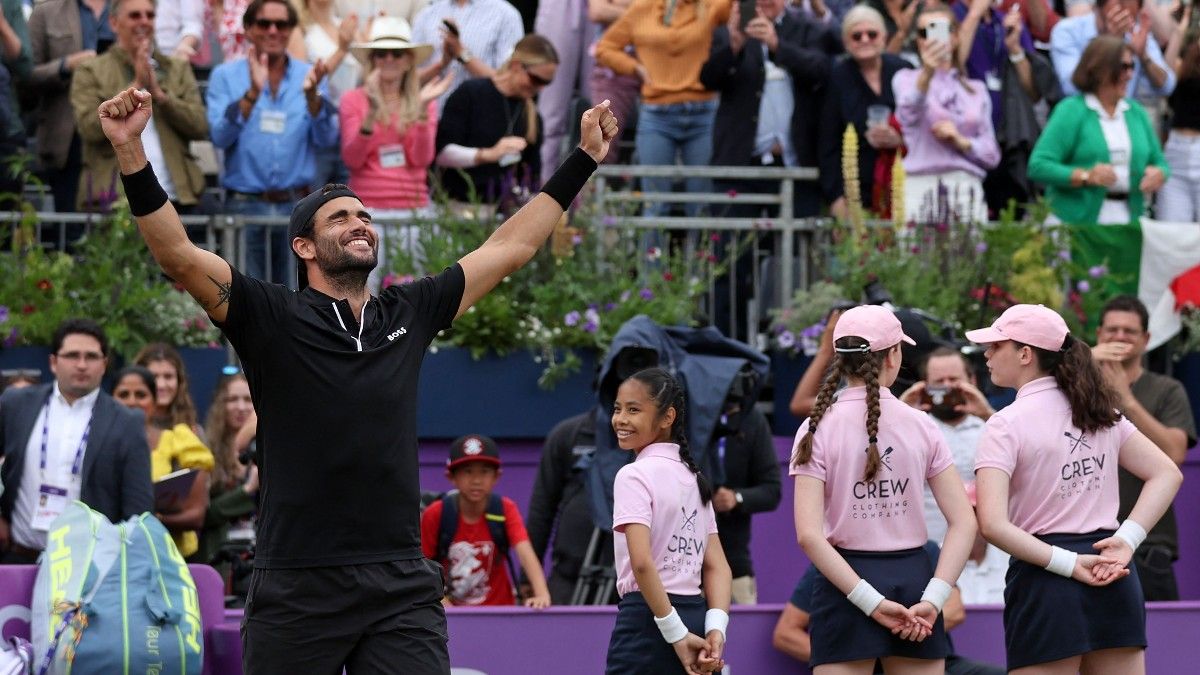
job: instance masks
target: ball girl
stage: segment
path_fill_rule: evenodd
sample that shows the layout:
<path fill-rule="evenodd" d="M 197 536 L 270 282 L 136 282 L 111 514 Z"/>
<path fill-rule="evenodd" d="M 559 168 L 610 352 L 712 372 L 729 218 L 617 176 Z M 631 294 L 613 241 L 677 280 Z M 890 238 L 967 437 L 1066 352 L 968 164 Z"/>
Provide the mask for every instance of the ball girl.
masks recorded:
<path fill-rule="evenodd" d="M 1183 477 L 1169 457 L 1118 412 L 1118 396 L 1109 389 L 1086 344 L 1072 337 L 1059 314 L 1042 306 L 1016 305 L 1005 311 L 991 327 L 967 332 L 968 340 L 987 344 L 987 363 L 994 384 L 1018 389 L 1015 402 L 990 418 L 976 456 L 978 513 L 985 538 L 1012 556 L 1006 579 L 1004 623 L 1009 672 L 1025 675 L 1100 674 L 1144 674 L 1145 612 L 1139 579 L 1127 567 L 1135 549 L 1170 505 Z M 1146 482 L 1128 519 L 1117 528 L 1119 466 Z"/>
<path fill-rule="evenodd" d="M 811 665 L 817 675 L 870 674 L 876 659 L 882 659 L 885 672 L 907 675 L 943 673 L 949 648 L 940 612 L 968 557 L 976 532 L 974 516 L 945 440 L 927 415 L 897 400 L 887 388 L 895 381 L 901 364 L 901 341 L 913 344 L 892 312 L 880 306 L 859 306 L 841 315 L 833 332 L 835 358 L 821 386 L 809 418 L 798 430 L 791 472 L 795 477 L 795 521 L 799 543 L 821 574 L 814 585 L 811 618 Z M 922 547 L 927 540 L 922 494 L 927 481 L 949 526 L 935 571 Z M 850 386 L 833 397 L 844 377 Z"/>
<path fill-rule="evenodd" d="M 721 670 L 731 592 L 731 573 L 718 537 L 714 512 L 711 503 L 712 489 L 691 458 L 685 436 L 685 393 L 677 381 L 665 370 L 654 368 L 637 372 L 619 385 L 611 422 L 620 447 L 635 452 L 635 461 L 619 470 L 615 480 L 613 525 L 619 611 L 608 649 L 606 673 L 661 675 L 668 673 L 701 673 Z"/>

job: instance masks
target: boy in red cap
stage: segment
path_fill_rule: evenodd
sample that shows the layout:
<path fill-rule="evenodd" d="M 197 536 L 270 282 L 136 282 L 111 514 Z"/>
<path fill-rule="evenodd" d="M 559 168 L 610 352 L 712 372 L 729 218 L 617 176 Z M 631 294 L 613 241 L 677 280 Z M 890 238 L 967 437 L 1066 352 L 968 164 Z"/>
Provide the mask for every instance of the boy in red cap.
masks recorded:
<path fill-rule="evenodd" d="M 455 488 L 426 509 L 420 522 L 423 554 L 443 567 L 445 582 L 444 605 L 512 605 L 516 603 L 513 586 L 508 551 L 510 547 L 515 551 L 534 594 L 523 602 L 525 606 L 538 609 L 550 606 L 550 596 L 541 565 L 533 549 L 517 506 L 511 499 L 492 493 L 500 474 L 500 460 L 497 445 L 491 438 L 481 435 L 466 435 L 455 440 L 451 446 L 446 473 Z"/>

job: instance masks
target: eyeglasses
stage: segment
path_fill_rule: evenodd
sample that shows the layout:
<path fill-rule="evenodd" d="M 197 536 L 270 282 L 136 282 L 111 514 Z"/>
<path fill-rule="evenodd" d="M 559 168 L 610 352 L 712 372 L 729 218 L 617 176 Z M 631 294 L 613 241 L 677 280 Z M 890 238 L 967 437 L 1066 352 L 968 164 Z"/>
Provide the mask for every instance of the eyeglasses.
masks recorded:
<path fill-rule="evenodd" d="M 1127 72 L 1132 72 L 1136 69 L 1136 64 L 1132 62 L 1127 62 L 1123 61 L 1120 66 L 1122 71 Z"/>
<path fill-rule="evenodd" d="M 71 351 L 73 352 L 59 353 L 54 355 L 61 360 L 74 362 L 83 361 L 89 364 L 99 363 L 104 359 L 104 355 L 98 352 L 87 352 Z"/>
<path fill-rule="evenodd" d="M 239 374 L 241 370 L 239 366 L 230 364 L 223 367 L 220 373 L 224 376 L 231 376 Z"/>
<path fill-rule="evenodd" d="M 532 72 L 529 65 L 522 63 L 521 65 L 529 79 L 535 86 L 544 87 L 550 85 L 553 80 L 544 78 Z"/>
<path fill-rule="evenodd" d="M 139 401 L 149 400 L 151 396 L 149 392 L 145 390 L 122 390 L 114 393 L 114 397 L 119 400 L 124 401 L 131 399 Z"/>
<path fill-rule="evenodd" d="M 880 32 L 876 30 L 866 30 L 864 31 L 855 31 L 850 34 L 851 39 L 853 42 L 874 41 L 879 37 Z"/>
<path fill-rule="evenodd" d="M 260 18 L 255 20 L 255 26 L 260 29 L 265 31 L 268 30 L 272 27 L 281 32 L 289 30 L 293 27 L 293 23 L 289 20 L 275 20 Z"/>
<path fill-rule="evenodd" d="M 382 58 L 386 56 L 389 56 L 396 59 L 399 59 L 405 56 L 409 50 L 405 49 L 376 49 L 372 51 L 372 57 L 377 58 Z"/>
<path fill-rule="evenodd" d="M 126 17 L 133 20 L 139 21 L 144 18 L 148 20 L 154 20 L 156 17 L 156 12 L 152 10 L 146 11 L 134 10 L 127 13 Z"/>

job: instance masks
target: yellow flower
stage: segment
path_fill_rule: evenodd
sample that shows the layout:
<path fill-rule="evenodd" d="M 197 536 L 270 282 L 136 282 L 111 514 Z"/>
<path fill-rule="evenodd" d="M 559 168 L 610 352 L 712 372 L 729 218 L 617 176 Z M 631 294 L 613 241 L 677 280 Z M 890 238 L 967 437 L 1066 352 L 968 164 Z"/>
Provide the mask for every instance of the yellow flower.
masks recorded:
<path fill-rule="evenodd" d="M 842 165 L 844 185 L 844 195 L 846 202 L 848 216 L 857 237 L 861 235 L 864 227 L 858 166 L 859 146 L 858 136 L 853 124 L 847 124 L 843 137 Z"/>
<path fill-rule="evenodd" d="M 901 160 L 898 155 L 892 163 L 891 200 L 891 209 L 895 228 L 899 231 L 905 227 L 906 213 L 904 197 L 906 174 Z"/>

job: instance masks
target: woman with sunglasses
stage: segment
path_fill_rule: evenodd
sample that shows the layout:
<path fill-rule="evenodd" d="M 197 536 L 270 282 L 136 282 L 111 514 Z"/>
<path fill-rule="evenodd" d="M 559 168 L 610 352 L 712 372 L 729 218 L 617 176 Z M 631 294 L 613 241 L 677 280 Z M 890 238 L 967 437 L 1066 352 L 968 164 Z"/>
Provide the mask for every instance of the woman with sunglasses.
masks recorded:
<path fill-rule="evenodd" d="M 472 202 L 498 207 L 518 205 L 523 194 L 533 195 L 540 185 L 540 148 L 542 140 L 542 123 L 533 99 L 555 76 L 559 59 L 553 45 L 543 36 L 531 33 L 517 42 L 512 54 L 491 77 L 468 80 L 455 89 L 446 100 L 436 134 L 436 162 L 440 170 L 440 184 L 449 199 L 473 210 Z"/>
<path fill-rule="evenodd" d="M 1134 73 L 1135 55 L 1127 43 L 1117 37 L 1101 36 L 1092 40 L 1084 51 L 1071 80 L 1080 93 L 1063 100 L 1055 107 L 1043 132 L 1034 147 L 1028 169 L 1030 178 L 1047 186 L 1046 195 L 1052 214 L 1064 223 L 1126 224 L 1144 215 L 1148 194 L 1156 192 L 1163 186 L 1169 170 L 1148 114 L 1137 101 L 1124 97 Z"/>
<path fill-rule="evenodd" d="M 892 80 L 897 105 L 896 116 L 900 123 L 907 150 L 903 165 L 906 175 L 904 194 L 905 220 L 909 222 L 983 222 L 987 220 L 987 204 L 982 182 L 987 172 L 999 165 L 1000 153 L 993 129 L 990 94 L 984 82 L 968 79 L 960 55 L 957 21 L 948 6 L 939 6 L 923 10 L 917 17 L 917 45 L 921 60 L 921 69 L 899 71 Z"/>
<path fill-rule="evenodd" d="M 231 527 L 234 523 L 247 522 L 255 511 L 258 486 L 258 467 L 252 462 L 242 462 L 241 457 L 254 437 L 257 421 L 246 378 L 236 366 L 227 366 L 217 384 L 212 403 L 209 408 L 205 426 L 213 451 L 214 463 L 209 491 L 209 503 L 200 537 L 200 546 L 193 562 L 210 563 L 228 540 Z"/>
<path fill-rule="evenodd" d="M 861 202 L 864 208 L 881 215 L 888 213 L 891 168 L 903 140 L 889 113 L 896 107 L 891 82 L 896 73 L 911 66 L 903 58 L 885 52 L 886 33 L 884 17 L 876 10 L 866 5 L 857 5 L 848 11 L 842 23 L 842 39 L 848 53 L 834 61 L 828 81 L 840 84 L 827 89 L 819 122 L 818 149 L 821 190 L 835 217 L 844 218 L 847 212 L 843 178 L 843 135 L 848 124 L 853 124 L 860 140 L 858 160 Z M 887 117 L 868 125 L 868 109 L 887 110 Z"/>

